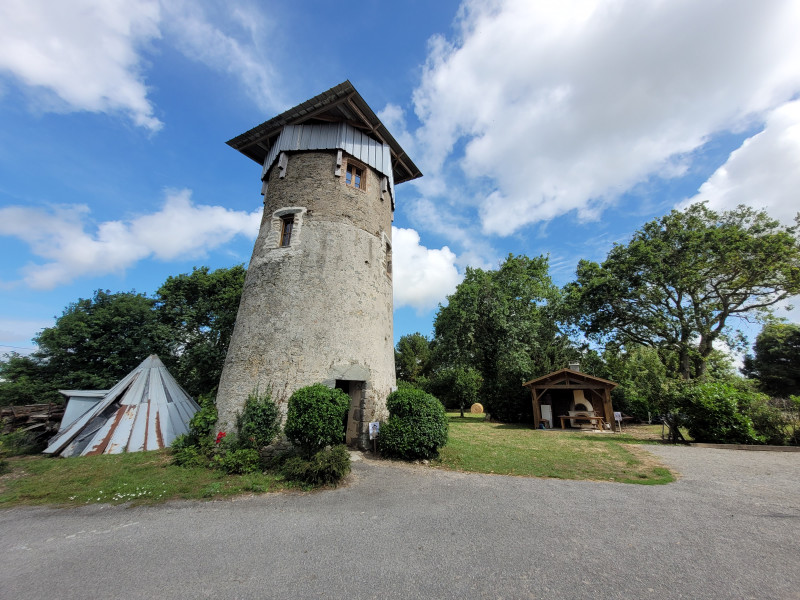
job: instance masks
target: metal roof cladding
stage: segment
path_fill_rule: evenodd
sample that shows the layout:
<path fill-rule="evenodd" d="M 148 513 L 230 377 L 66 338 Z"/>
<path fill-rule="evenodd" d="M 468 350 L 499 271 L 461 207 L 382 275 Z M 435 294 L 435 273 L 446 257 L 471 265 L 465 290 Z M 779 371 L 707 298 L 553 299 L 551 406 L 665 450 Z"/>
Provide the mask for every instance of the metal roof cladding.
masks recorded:
<path fill-rule="evenodd" d="M 93 406 L 53 437 L 43 453 L 58 454 L 63 457 L 155 450 L 169 446 L 179 434 L 188 433 L 189 421 L 199 408 L 198 404 L 184 391 L 167 370 L 157 355 L 151 355 L 109 390 L 100 402 Z"/>
<path fill-rule="evenodd" d="M 309 122 L 344 122 L 364 132 L 390 147 L 392 157 L 394 182 L 398 184 L 421 177 L 421 172 L 357 91 L 349 80 L 340 84 L 276 116 L 246 132 L 228 141 L 227 144 L 257 162 L 263 165 L 271 147 L 275 143 L 283 128 L 288 125 L 297 125 Z"/>

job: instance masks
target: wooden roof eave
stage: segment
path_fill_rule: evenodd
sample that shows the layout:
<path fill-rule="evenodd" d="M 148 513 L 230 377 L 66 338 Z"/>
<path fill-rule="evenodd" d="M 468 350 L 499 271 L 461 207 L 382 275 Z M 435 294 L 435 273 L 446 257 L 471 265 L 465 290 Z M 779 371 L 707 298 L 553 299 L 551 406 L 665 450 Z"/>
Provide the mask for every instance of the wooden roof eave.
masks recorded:
<path fill-rule="evenodd" d="M 379 141 L 388 145 L 395 163 L 393 166 L 395 185 L 418 178 L 423 175 L 400 145 L 355 89 L 349 80 L 348 80 L 272 118 L 228 141 L 227 144 L 262 165 L 270 146 L 269 139 L 277 135 L 284 126 L 299 124 L 314 118 L 331 121 L 344 121 L 370 132 Z"/>
<path fill-rule="evenodd" d="M 614 382 L 576 371 L 568 369 L 562 369 L 539 378 L 523 383 L 522 386 L 534 389 L 550 389 L 554 388 L 565 389 L 606 389 L 611 390 L 619 385 Z M 567 382 L 571 380 L 576 383 Z"/>

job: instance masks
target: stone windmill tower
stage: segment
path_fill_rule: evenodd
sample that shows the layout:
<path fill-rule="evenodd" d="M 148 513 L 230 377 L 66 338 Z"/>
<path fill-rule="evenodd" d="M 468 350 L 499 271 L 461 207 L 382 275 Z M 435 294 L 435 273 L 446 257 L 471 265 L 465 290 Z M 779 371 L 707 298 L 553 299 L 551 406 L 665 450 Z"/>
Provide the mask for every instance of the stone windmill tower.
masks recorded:
<path fill-rule="evenodd" d="M 418 177 L 422 174 L 348 80 L 227 142 L 230 146 L 262 165 L 263 217 L 247 273 L 237 319 L 220 382 L 217 401 L 221 428 L 230 429 L 250 392 L 272 388 L 272 396 L 284 410 L 292 391 L 315 382 L 342 389 L 352 398 L 347 427 L 347 444 L 368 446 L 368 422 L 384 417 L 386 397 L 395 386 L 393 323 L 391 226 L 395 202 L 395 185 Z"/>

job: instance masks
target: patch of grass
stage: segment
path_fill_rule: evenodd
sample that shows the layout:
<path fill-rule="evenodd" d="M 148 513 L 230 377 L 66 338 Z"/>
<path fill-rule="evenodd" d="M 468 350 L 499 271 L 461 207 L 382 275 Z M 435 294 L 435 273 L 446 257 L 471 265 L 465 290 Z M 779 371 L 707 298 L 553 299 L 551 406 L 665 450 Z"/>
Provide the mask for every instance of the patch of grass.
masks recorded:
<path fill-rule="evenodd" d="M 95 503 L 110 503 L 155 504 L 175 499 L 196 499 L 222 497 L 246 493 L 263 493 L 297 487 L 275 474 L 227 475 L 216 470 L 178 467 L 170 464 L 170 450 L 59 459 L 39 455 L 8 459 L 10 470 L 0 478 L 0 508 L 22 505 L 64 505 L 71 506 Z"/>
<path fill-rule="evenodd" d="M 483 415 L 469 415 L 462 419 L 457 413 L 451 413 L 449 440 L 434 465 L 450 469 L 486 473 L 567 479 L 582 479 L 644 484 L 662 484 L 674 481 L 672 473 L 647 452 L 630 444 L 638 442 L 632 435 L 590 434 L 576 432 L 535 430 L 527 425 L 501 424 L 484 421 Z"/>

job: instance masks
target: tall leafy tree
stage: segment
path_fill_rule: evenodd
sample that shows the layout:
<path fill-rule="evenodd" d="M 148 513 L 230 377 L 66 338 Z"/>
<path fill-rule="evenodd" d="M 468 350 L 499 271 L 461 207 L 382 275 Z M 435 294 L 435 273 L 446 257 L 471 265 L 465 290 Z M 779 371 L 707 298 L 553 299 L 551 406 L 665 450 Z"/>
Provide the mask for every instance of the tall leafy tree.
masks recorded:
<path fill-rule="evenodd" d="M 428 375 L 430 368 L 431 352 L 429 340 L 420 332 L 402 336 L 397 343 L 395 350 L 395 360 L 396 376 L 398 380 L 406 381 L 412 383 L 419 383 L 421 379 Z"/>
<path fill-rule="evenodd" d="M 576 352 L 558 328 L 556 314 L 560 296 L 548 273 L 548 258 L 544 257 L 509 256 L 497 270 L 488 271 L 468 267 L 464 280 L 448 299 L 448 305 L 440 307 L 434 322 L 434 368 L 459 367 L 475 369 L 483 379 L 482 398 L 492 416 L 505 421 L 522 421 L 531 419 L 530 396 L 520 385 L 525 381 L 563 367 Z"/>
<path fill-rule="evenodd" d="M 4 359 L 0 364 L 0 406 L 33 404 L 53 402 L 58 404 L 64 401 L 64 396 L 60 394 L 50 380 L 49 376 L 41 362 L 31 357 L 12 352 L 4 357 Z"/>
<path fill-rule="evenodd" d="M 55 386 L 76 389 L 103 389 L 111 386 L 150 354 L 163 352 L 169 338 L 169 330 L 159 323 L 154 309 L 154 301 L 144 295 L 133 292 L 110 293 L 109 291 L 97 290 L 92 298 L 80 299 L 66 308 L 53 327 L 45 328 L 33 339 L 39 348 L 32 356 L 40 362 L 44 379 Z"/>
<path fill-rule="evenodd" d="M 204 267 L 187 274 L 171 277 L 161 286 L 155 299 L 133 292 L 112 293 L 100 289 L 91 298 L 79 300 L 69 305 L 53 326 L 45 329 L 33 339 L 39 349 L 29 357 L 10 354 L 0 366 L 0 404 L 21 404 L 63 400 L 57 389 L 102 389 L 110 387 L 153 352 L 159 355 L 179 382 L 195 397 L 213 392 L 218 382 L 234 325 L 245 274 L 242 265 L 213 271 Z"/>
<path fill-rule="evenodd" d="M 192 273 L 169 277 L 156 293 L 155 306 L 159 322 L 170 331 L 169 351 L 164 359 L 173 376 L 183 385 L 189 394 L 195 396 L 211 393 L 216 390 L 235 323 L 246 271 L 242 264 L 237 266 L 210 271 L 207 267 L 195 268 Z"/>
<path fill-rule="evenodd" d="M 800 292 L 800 241 L 797 227 L 783 227 L 764 212 L 741 206 L 734 210 L 717 213 L 699 203 L 645 224 L 627 245 L 615 245 L 602 264 L 584 260 L 578 264 L 576 281 L 565 287 L 572 319 L 591 337 L 603 340 L 613 340 L 623 345 L 638 344 L 657 348 L 664 360 L 673 353 L 677 358 L 676 372 L 684 379 L 703 376 L 716 339 L 727 338 L 731 342 L 730 320 L 737 317 L 764 319 L 776 303 Z"/>
<path fill-rule="evenodd" d="M 787 397 L 791 395 L 800 395 L 800 325 L 785 323 L 770 323 L 765 326 L 757 337 L 754 347 L 754 355 L 750 355 L 745 358 L 743 371 L 748 377 L 758 379 L 762 389 L 769 394 L 780 397 Z"/>

